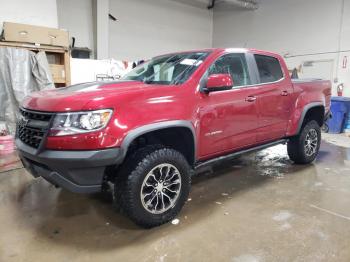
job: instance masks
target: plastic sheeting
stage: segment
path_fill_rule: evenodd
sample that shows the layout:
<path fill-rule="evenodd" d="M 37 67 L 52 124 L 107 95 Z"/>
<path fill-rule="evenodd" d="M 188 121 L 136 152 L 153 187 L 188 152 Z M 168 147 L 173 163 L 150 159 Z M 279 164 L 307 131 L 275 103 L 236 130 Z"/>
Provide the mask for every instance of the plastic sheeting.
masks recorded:
<path fill-rule="evenodd" d="M 45 52 L 41 52 L 35 53 L 25 49 L 20 49 L 7 47 L 5 48 L 0 48 L 0 130 L 5 123 L 5 125 L 7 130 L 13 135 L 15 131 L 15 125 L 17 117 L 18 108 L 23 98 L 32 92 L 50 88 L 54 88 L 54 84 L 52 78 Z"/>
<path fill-rule="evenodd" d="M 101 60 L 83 59 L 72 58 L 70 61 L 71 71 L 71 84 L 75 84 L 87 82 L 106 80 L 113 80 L 118 79 L 127 73 L 132 69 L 132 62 L 127 62 L 127 67 L 124 62 L 112 59 Z"/>

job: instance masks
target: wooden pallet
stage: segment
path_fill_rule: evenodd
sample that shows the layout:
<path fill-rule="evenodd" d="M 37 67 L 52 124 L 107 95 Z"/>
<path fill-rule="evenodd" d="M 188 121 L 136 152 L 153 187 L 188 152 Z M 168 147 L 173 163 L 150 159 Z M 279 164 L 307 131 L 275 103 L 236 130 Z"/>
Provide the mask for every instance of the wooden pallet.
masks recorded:
<path fill-rule="evenodd" d="M 56 87 L 60 87 L 69 86 L 71 81 L 70 68 L 70 59 L 69 50 L 67 47 L 63 47 L 46 45 L 36 45 L 28 43 L 0 41 L 0 47 L 9 47 L 16 48 L 27 49 L 34 52 L 45 51 L 53 78 Z"/>

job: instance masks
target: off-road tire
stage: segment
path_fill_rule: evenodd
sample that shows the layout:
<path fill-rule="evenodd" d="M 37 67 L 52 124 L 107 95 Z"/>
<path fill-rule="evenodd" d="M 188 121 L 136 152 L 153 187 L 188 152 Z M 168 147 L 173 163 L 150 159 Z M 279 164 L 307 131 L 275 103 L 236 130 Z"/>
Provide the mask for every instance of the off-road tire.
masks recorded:
<path fill-rule="evenodd" d="M 318 153 L 321 141 L 321 132 L 319 124 L 314 120 L 311 120 L 303 125 L 301 131 L 297 136 L 293 137 L 288 141 L 287 148 L 288 153 L 289 157 L 294 163 L 299 164 L 306 164 L 310 163 L 315 160 L 316 157 Z M 308 155 L 306 152 L 305 146 L 307 135 L 309 134 L 310 130 L 315 130 L 317 134 L 317 143 L 314 154 Z"/>
<path fill-rule="evenodd" d="M 191 180 L 191 169 L 187 161 L 183 155 L 174 149 L 166 148 L 158 145 L 156 146 L 147 146 L 136 151 L 127 157 L 116 177 L 114 192 L 115 196 L 114 197 L 120 206 L 121 212 L 128 216 L 135 223 L 145 228 L 151 228 L 166 223 L 174 218 L 182 208 L 186 201 L 190 190 Z M 149 172 L 155 167 L 164 163 L 169 163 L 177 168 L 181 177 L 181 188 L 174 205 L 168 210 L 160 214 L 154 214 L 149 212 L 142 203 L 140 195 L 144 180 Z"/>

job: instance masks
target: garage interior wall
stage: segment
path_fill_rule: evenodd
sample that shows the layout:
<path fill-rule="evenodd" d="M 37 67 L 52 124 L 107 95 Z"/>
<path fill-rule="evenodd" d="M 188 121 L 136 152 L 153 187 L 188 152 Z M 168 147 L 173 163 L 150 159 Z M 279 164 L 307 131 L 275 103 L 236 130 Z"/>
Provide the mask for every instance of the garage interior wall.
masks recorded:
<path fill-rule="evenodd" d="M 331 79 L 333 83 L 333 95 L 336 95 L 336 88 L 339 83 L 344 83 L 344 91 L 343 95 L 350 96 L 350 76 L 349 63 L 343 69 L 345 61 L 350 59 L 350 10 L 350 1 L 342 0 L 306 0 L 262 0 L 257 10 L 252 11 L 233 8 L 226 3 L 218 4 L 214 10 L 213 23 L 213 47 L 249 47 L 277 52 L 285 56 L 287 64 L 290 69 L 301 66 L 300 77 L 314 77 Z"/>
<path fill-rule="evenodd" d="M 144 58 L 148 58 L 159 54 L 174 51 L 211 47 L 212 43 L 212 11 L 206 9 L 206 0 L 202 4 L 190 5 L 179 0 L 113 0 L 109 2 L 109 11 L 113 16 L 117 18 L 117 21 L 109 20 L 109 57 L 121 60 L 127 60 L 132 61 Z M 96 6 L 92 0 L 57 0 L 58 17 L 59 27 L 69 30 L 71 36 L 76 36 L 76 46 L 83 47 L 87 47 L 94 50 L 95 37 L 94 26 L 95 21 L 94 10 Z"/>
<path fill-rule="evenodd" d="M 66 0 L 57 0 L 57 13 L 59 28 L 68 30 L 71 37 L 75 37 L 76 41 L 74 46 L 81 47 L 86 47 L 94 51 L 94 30 L 93 9 L 93 5 L 91 0 L 76 0 L 72 1 Z"/>
<path fill-rule="evenodd" d="M 58 26 L 57 15 L 57 9 L 56 0 L 32 0 L 28 1 L 18 0 L 10 0 L 12 1 L 4 0 L 0 0 L 0 33 L 2 30 L 3 22 L 5 21 L 10 22 L 30 24 L 34 25 L 51 27 L 55 28 Z"/>
<path fill-rule="evenodd" d="M 118 19 L 117 23 L 110 20 L 109 29 L 110 34 L 109 51 L 110 57 L 117 57 L 126 60 L 134 60 L 142 58 L 148 58 L 160 54 L 173 51 L 211 47 L 212 43 L 212 12 L 204 7 L 195 6 L 172 0 L 114 0 L 110 2 L 110 12 Z"/>

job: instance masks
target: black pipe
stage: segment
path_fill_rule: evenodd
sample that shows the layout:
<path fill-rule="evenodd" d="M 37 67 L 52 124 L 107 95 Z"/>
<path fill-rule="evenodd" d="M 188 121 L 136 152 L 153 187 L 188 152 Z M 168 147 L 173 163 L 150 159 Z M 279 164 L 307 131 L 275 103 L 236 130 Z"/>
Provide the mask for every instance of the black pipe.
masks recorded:
<path fill-rule="evenodd" d="M 211 0 L 211 4 L 207 6 L 209 7 L 206 8 L 211 9 L 215 6 L 215 1 L 217 0 Z"/>
<path fill-rule="evenodd" d="M 350 52 L 350 50 L 342 50 L 338 51 L 330 51 L 326 52 L 310 53 L 303 54 L 291 55 L 284 55 L 284 58 L 303 57 L 301 56 L 305 56 L 318 55 L 331 54 L 335 54 L 347 52 Z"/>

